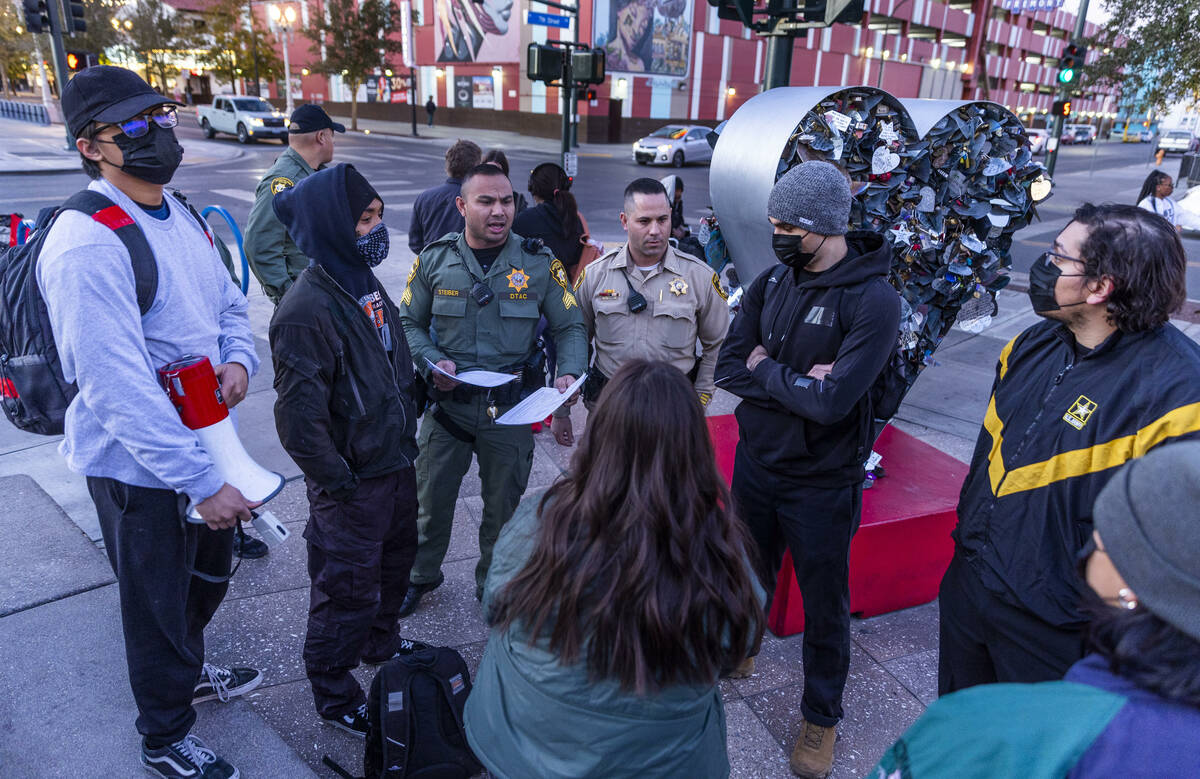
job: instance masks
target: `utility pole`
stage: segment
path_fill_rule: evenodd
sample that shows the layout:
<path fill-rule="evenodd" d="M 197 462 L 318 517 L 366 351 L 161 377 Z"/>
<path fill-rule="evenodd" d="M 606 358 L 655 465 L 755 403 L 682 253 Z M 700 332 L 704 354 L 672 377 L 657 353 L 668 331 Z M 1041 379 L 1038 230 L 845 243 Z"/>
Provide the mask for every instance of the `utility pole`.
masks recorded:
<path fill-rule="evenodd" d="M 1054 140 L 1054 149 L 1048 153 L 1046 161 L 1047 176 L 1053 177 L 1065 119 L 1060 113 L 1056 118 L 1051 136 Z M 1089 0 L 1081 0 L 1074 31 L 1071 43 L 1082 39 L 1085 29 Z M 1073 80 L 1072 82 L 1060 84 L 1056 100 L 1060 101 L 1068 99 Z M 1085 64 L 1081 62 L 1081 67 Z"/>
<path fill-rule="evenodd" d="M 252 46 L 253 68 L 255 81 L 253 95 L 257 96 L 261 96 L 261 85 L 259 67 L 259 61 L 257 47 L 257 37 L 254 17 L 253 12 L 252 0 L 247 0 L 248 18 Z"/>
<path fill-rule="evenodd" d="M 417 103 L 418 98 L 417 93 L 416 66 L 410 67 L 410 90 L 409 101 L 411 106 L 412 134 L 413 137 L 419 137 L 417 128 L 418 126 Z"/>
<path fill-rule="evenodd" d="M 807 36 L 807 30 L 797 32 L 779 30 L 782 19 L 776 19 L 774 23 L 774 27 L 767 41 L 764 77 L 764 90 L 787 86 L 790 82 L 790 73 L 795 39 L 798 35 Z M 782 0 L 779 6 L 779 12 L 789 19 L 797 7 L 796 0 Z"/>
<path fill-rule="evenodd" d="M 61 108 L 61 98 L 69 70 L 67 66 L 65 49 L 63 41 L 63 30 L 58 0 L 51 0 L 46 3 L 47 14 L 50 24 L 51 33 L 50 35 L 53 55 L 52 59 Z M 75 142 L 64 117 L 64 125 L 66 140 L 67 151 L 75 149 Z"/>

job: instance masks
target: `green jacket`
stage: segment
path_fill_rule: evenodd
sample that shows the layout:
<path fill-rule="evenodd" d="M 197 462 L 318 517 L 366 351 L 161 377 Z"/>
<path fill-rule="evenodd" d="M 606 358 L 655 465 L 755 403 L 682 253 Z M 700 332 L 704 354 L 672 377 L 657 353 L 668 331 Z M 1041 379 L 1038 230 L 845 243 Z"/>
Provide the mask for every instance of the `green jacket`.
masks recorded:
<path fill-rule="evenodd" d="M 257 185 L 255 202 L 249 215 L 244 238 L 244 249 L 251 269 L 269 298 L 277 304 L 283 295 L 309 263 L 309 259 L 299 250 L 273 211 L 272 200 L 276 194 L 293 186 L 300 180 L 313 173 L 314 169 L 293 149 L 289 148 L 279 156 Z"/>
<path fill-rule="evenodd" d="M 498 371 L 522 364 L 534 350 L 540 316 L 544 316 L 558 349 L 558 375 L 580 376 L 586 369 L 587 337 L 579 307 L 562 264 L 544 247 L 535 253 L 524 250 L 521 237 L 511 234 L 505 247 L 485 276 L 462 233 L 451 233 L 427 245 L 414 261 L 400 304 L 400 318 L 418 370 L 428 378 L 430 371 L 427 361 L 453 360 L 458 372 L 475 369 Z M 474 282 L 472 275 L 488 285 L 496 297 L 486 305 L 480 307 L 470 295 Z M 437 342 L 429 336 L 431 325 Z"/>

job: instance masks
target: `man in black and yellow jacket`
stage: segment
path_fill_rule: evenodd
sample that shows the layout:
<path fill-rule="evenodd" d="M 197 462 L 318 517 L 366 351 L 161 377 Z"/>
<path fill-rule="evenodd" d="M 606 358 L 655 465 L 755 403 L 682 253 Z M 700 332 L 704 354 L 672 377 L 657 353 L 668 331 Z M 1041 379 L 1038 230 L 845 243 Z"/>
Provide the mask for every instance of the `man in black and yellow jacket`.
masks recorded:
<path fill-rule="evenodd" d="M 1076 558 L 1092 534 L 1092 502 L 1119 466 L 1163 443 L 1200 435 L 1200 348 L 1167 321 L 1186 296 L 1186 257 L 1173 227 L 1162 218 L 1130 205 L 1083 206 L 1030 271 L 1029 293 L 1034 310 L 1046 319 L 1013 338 L 1001 352 L 993 391 L 959 504 L 954 557 L 940 587 L 939 694 L 989 682 L 1032 682 L 1059 679 L 1082 654 L 1087 615 L 1082 607 L 1083 582 L 1076 571 Z"/>

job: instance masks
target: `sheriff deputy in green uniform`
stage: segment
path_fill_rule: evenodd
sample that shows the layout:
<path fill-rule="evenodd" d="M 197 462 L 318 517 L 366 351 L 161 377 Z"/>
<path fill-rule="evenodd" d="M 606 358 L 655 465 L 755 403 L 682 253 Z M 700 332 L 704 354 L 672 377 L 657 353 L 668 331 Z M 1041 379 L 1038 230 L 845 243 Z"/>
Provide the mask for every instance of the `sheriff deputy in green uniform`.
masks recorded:
<path fill-rule="evenodd" d="M 586 331 L 563 264 L 539 243 L 510 233 L 514 212 L 512 184 L 499 168 L 485 164 L 473 168 L 464 179 L 456 204 L 465 221 L 465 232 L 449 234 L 427 245 L 414 262 L 400 304 L 400 317 L 417 366 L 433 382 L 432 407 L 425 414 L 419 436 L 416 471 L 419 493 L 419 546 L 401 616 L 412 613 L 423 595 L 445 580 L 440 568 L 448 546 L 459 489 L 473 453 L 478 457 L 484 507 L 479 535 L 480 559 L 476 569 L 476 596 L 480 598 L 497 536 L 514 511 L 528 484 L 534 445 L 530 427 L 499 425 L 493 421 L 542 383 L 541 353 L 535 333 L 543 315 L 558 347 L 558 376 L 554 385 L 562 392 L 586 369 Z M 451 375 L 473 369 L 520 374 L 516 381 L 488 390 L 461 383 L 429 369 L 430 362 Z"/>
<path fill-rule="evenodd" d="M 332 161 L 334 153 L 334 132 L 345 133 L 344 125 L 334 122 L 318 105 L 306 104 L 295 109 L 289 121 L 289 148 L 279 156 L 258 184 L 255 202 L 251 210 L 246 228 L 244 248 L 250 267 L 268 297 L 277 305 L 286 291 L 309 263 L 308 259 L 298 248 L 275 215 L 272 206 L 273 197 Z"/>

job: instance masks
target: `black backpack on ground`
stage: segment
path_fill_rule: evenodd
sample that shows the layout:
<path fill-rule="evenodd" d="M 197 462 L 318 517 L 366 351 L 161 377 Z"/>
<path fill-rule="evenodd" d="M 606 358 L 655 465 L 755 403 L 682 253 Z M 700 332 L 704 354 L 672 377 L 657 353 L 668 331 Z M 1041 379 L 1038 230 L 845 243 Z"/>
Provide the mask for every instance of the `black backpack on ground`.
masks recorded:
<path fill-rule="evenodd" d="M 417 645 L 423 648 L 399 654 L 379 668 L 372 682 L 368 696 L 368 723 L 363 764 L 365 779 L 466 779 L 481 773 L 483 768 L 470 749 L 463 726 L 463 709 L 471 688 L 470 673 L 462 656 L 452 648 Z M 326 756 L 324 762 L 343 776 L 349 775 Z"/>
<path fill-rule="evenodd" d="M 38 259 L 51 225 L 64 210 L 79 211 L 112 230 L 128 250 L 136 284 L 138 305 L 142 315 L 149 311 L 157 291 L 158 273 L 154 255 L 142 231 L 128 214 L 107 197 L 97 192 L 85 190 L 74 195 L 57 208 L 42 209 L 33 237 L 25 244 L 0 250 L 0 404 L 9 420 L 20 429 L 37 434 L 56 435 L 63 433 L 66 408 L 77 393 L 77 387 L 64 378 L 45 303 L 37 282 L 36 269 Z"/>
<path fill-rule="evenodd" d="M 50 228 L 61 213 L 70 210 L 82 212 L 114 232 L 128 251 L 133 271 L 140 314 L 144 317 L 153 304 L 158 288 L 158 269 L 154 255 L 140 227 L 121 207 L 99 192 L 83 189 L 59 206 L 44 208 L 39 212 L 31 239 L 22 245 L 0 249 L 0 404 L 9 420 L 21 430 L 42 435 L 63 434 L 66 409 L 77 393 L 77 386 L 65 380 L 47 311 L 36 277 L 37 262 Z M 210 241 L 220 249 L 205 221 L 178 191 L 173 194 L 186 207 Z M 227 267 L 231 267 L 226 250 L 222 255 Z"/>

